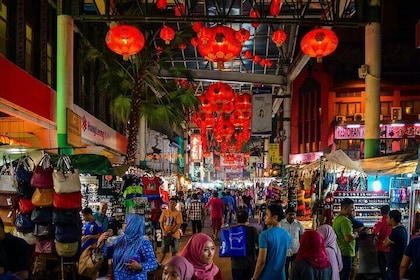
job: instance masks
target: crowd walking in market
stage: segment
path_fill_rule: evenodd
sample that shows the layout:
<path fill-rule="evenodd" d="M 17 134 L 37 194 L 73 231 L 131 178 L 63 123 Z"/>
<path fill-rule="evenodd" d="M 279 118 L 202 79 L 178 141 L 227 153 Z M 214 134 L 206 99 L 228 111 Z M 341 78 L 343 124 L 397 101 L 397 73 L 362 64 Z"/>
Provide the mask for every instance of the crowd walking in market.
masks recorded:
<path fill-rule="evenodd" d="M 87 207 L 82 210 L 83 223 L 80 240 L 81 244 L 77 260 L 79 267 L 77 275 L 70 273 L 72 261 L 63 259 L 65 279 L 164 279 L 220 280 L 224 279 L 241 280 L 302 279 L 331 280 L 370 279 L 420 279 L 420 236 L 409 240 L 407 230 L 403 224 L 401 212 L 385 205 L 380 208 L 381 216 L 373 228 L 369 230 L 354 215 L 354 201 L 350 198 L 342 198 L 339 213 L 335 216 L 331 225 L 323 223 L 308 229 L 297 218 L 297 208 L 282 202 L 278 196 L 266 197 L 258 203 L 248 190 L 240 192 L 226 189 L 221 192 L 217 190 L 182 192 L 169 198 L 169 204 L 161 210 L 157 225 L 162 233 L 162 241 L 159 248 L 155 241 L 145 237 L 146 223 L 143 215 L 127 214 L 124 223 L 116 228 L 111 217 L 106 216 L 107 203 L 101 203 L 96 212 Z M 32 249 L 24 240 L 4 231 L 4 223 L 0 222 L 0 279 L 53 279 L 51 275 L 40 277 L 32 260 Z M 358 275 L 358 240 L 369 237 L 376 248 L 380 273 L 373 275 Z M 94 261 L 92 267 L 86 262 L 86 258 Z"/>

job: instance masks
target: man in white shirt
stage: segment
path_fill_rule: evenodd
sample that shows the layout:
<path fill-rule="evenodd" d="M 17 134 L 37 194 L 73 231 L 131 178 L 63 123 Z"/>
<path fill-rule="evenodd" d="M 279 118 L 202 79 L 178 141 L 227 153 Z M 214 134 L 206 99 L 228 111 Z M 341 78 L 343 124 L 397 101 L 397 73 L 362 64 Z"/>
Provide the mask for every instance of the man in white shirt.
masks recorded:
<path fill-rule="evenodd" d="M 300 238 L 305 231 L 303 226 L 301 222 L 296 219 L 296 210 L 292 207 L 288 207 L 286 211 L 286 218 L 280 221 L 280 227 L 286 230 L 290 235 L 292 239 L 291 243 L 291 247 L 287 255 L 285 266 L 286 275 L 286 279 L 289 279 L 289 269 L 291 268 L 291 264 L 295 259 L 296 254 L 299 248 L 300 242 Z"/>

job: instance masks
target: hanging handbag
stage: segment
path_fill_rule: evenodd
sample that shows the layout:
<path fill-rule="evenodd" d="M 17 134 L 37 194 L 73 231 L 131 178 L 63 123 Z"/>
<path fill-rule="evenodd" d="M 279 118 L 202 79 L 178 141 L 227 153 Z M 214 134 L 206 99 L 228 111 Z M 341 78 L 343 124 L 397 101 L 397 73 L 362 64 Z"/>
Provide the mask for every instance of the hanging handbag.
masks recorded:
<path fill-rule="evenodd" d="M 0 208 L 0 217 L 3 222 L 5 226 L 12 226 L 15 224 L 16 216 L 16 211 L 10 208 Z"/>
<path fill-rule="evenodd" d="M 39 237 L 53 236 L 54 234 L 53 225 L 50 223 L 44 224 L 40 224 L 36 223 L 34 228 L 33 235 Z"/>
<path fill-rule="evenodd" d="M 82 199 L 82 195 L 80 191 L 76 192 L 70 193 L 58 193 L 54 192 L 53 197 L 53 205 L 55 208 L 62 209 L 81 209 L 82 204 L 81 199 Z"/>
<path fill-rule="evenodd" d="M 58 255 L 62 257 L 73 257 L 78 251 L 79 246 L 79 242 L 67 243 L 63 243 L 56 240 L 54 241 L 55 245 L 55 248 Z"/>
<path fill-rule="evenodd" d="M 31 220 L 35 223 L 43 224 L 52 223 L 52 217 L 53 207 L 37 207 L 32 211 L 31 216 Z"/>
<path fill-rule="evenodd" d="M 32 211 L 35 207 L 31 201 L 30 199 L 21 198 L 20 200 L 19 198 L 19 210 L 20 212 L 25 214 L 26 213 L 31 213 Z"/>
<path fill-rule="evenodd" d="M 30 185 L 31 178 L 33 174 L 33 171 L 35 164 L 32 158 L 28 156 L 24 156 L 20 158 L 16 167 L 16 174 L 15 174 L 18 184 L 29 185 Z"/>
<path fill-rule="evenodd" d="M 54 239 L 50 237 L 38 237 L 36 241 L 35 248 L 35 252 L 41 254 L 50 254 L 55 253 L 54 243 Z"/>
<path fill-rule="evenodd" d="M 98 256 L 102 254 L 102 246 L 98 247 L 94 244 L 84 250 L 80 256 L 78 269 L 79 275 L 96 279 L 98 271 L 102 265 L 104 258 L 98 258 Z"/>
<path fill-rule="evenodd" d="M 16 209 L 18 205 L 18 196 L 15 194 L 6 194 L 0 193 L 0 207 L 4 207 Z"/>
<path fill-rule="evenodd" d="M 237 226 L 227 229 L 223 229 L 221 232 L 221 243 L 219 253 L 219 257 L 238 257 L 247 255 L 246 249 L 247 245 L 246 238 L 246 228 L 243 226 Z"/>
<path fill-rule="evenodd" d="M 51 164 L 51 160 L 49 155 L 48 154 L 44 154 L 44 155 L 37 166 L 35 168 L 32 175 L 30 182 L 31 186 L 37 188 L 51 188 L 53 187 L 53 183 L 52 174 L 54 169 L 53 168 Z"/>
<path fill-rule="evenodd" d="M 79 209 L 60 209 L 54 208 L 53 212 L 52 217 L 53 224 L 71 224 L 76 225 L 80 224 L 81 220 L 79 212 Z"/>
<path fill-rule="evenodd" d="M 36 238 L 33 233 L 34 232 L 30 232 L 24 233 L 25 232 L 14 231 L 13 234 L 15 236 L 25 240 L 31 246 L 36 244 Z"/>
<path fill-rule="evenodd" d="M 36 188 L 32 196 L 32 200 L 31 198 L 32 203 L 36 206 L 42 207 L 51 206 L 53 205 L 53 199 L 54 189 L 52 188 L 45 189 L 41 188 Z"/>
<path fill-rule="evenodd" d="M 58 225 L 55 225 L 54 234 L 56 240 L 60 242 L 67 243 L 71 243 L 82 240 L 81 239 L 82 234 L 82 230 L 79 225 L 62 224 Z"/>
<path fill-rule="evenodd" d="M 13 172 L 13 167 L 11 162 L 10 161 L 10 157 L 4 156 L 3 157 L 3 165 L 0 172 L 0 193 L 17 193 L 16 183 L 14 179 Z"/>
<path fill-rule="evenodd" d="M 58 161 L 57 165 L 57 169 L 53 173 L 53 180 L 54 188 L 57 193 L 64 193 L 81 192 L 81 184 L 78 170 L 75 170 L 72 165 L 70 158 L 66 155 L 62 155 Z"/>
<path fill-rule="evenodd" d="M 15 221 L 16 230 L 24 233 L 33 232 L 34 227 L 34 223 L 31 220 L 31 214 L 18 213 L 18 214 Z"/>

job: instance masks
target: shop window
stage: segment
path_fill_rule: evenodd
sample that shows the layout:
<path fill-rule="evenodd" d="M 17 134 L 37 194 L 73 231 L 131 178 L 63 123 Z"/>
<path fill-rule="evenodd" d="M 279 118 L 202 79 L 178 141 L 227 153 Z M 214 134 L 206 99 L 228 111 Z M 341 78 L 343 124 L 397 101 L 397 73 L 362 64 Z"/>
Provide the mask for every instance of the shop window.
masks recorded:
<path fill-rule="evenodd" d="M 8 25 L 7 18 L 7 7 L 5 3 L 0 3 L 1 7 L 0 8 L 0 53 L 5 54 L 3 55 L 7 56 L 7 29 Z"/>
<path fill-rule="evenodd" d="M 349 116 L 351 117 L 355 115 L 353 114 L 360 113 L 361 113 L 361 103 L 359 102 L 353 102 L 349 103 L 336 103 L 335 107 L 336 116 Z"/>
<path fill-rule="evenodd" d="M 393 103 L 391 102 L 381 102 L 380 105 L 380 114 L 384 116 L 390 116 L 391 114 L 391 107 L 393 107 Z"/>
<path fill-rule="evenodd" d="M 420 115 L 420 101 L 402 101 L 400 104 L 402 108 L 403 117 L 404 116 L 416 115 L 415 116 L 416 118 L 419 113 Z"/>
<path fill-rule="evenodd" d="M 32 27 L 27 24 L 26 23 L 25 34 L 25 69 L 28 73 L 32 73 L 33 71 L 33 63 L 32 58 L 33 60 L 33 53 L 32 55 L 33 49 L 33 32 Z"/>

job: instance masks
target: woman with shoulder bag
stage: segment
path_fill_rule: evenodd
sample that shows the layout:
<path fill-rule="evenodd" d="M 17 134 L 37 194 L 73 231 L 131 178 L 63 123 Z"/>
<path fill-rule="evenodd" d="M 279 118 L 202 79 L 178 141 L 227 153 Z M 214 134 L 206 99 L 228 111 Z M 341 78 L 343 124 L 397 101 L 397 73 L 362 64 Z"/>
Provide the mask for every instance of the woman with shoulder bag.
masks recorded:
<path fill-rule="evenodd" d="M 144 238 L 145 224 L 143 217 L 135 214 L 128 214 L 126 217 L 126 224 L 124 234 L 116 239 L 112 243 L 104 245 L 104 255 L 106 259 L 112 258 L 113 262 L 113 280 L 147 280 L 147 273 L 156 269 L 158 265 L 151 241 Z M 106 240 L 110 235 L 107 231 L 99 237 L 98 244 L 100 244 Z"/>

